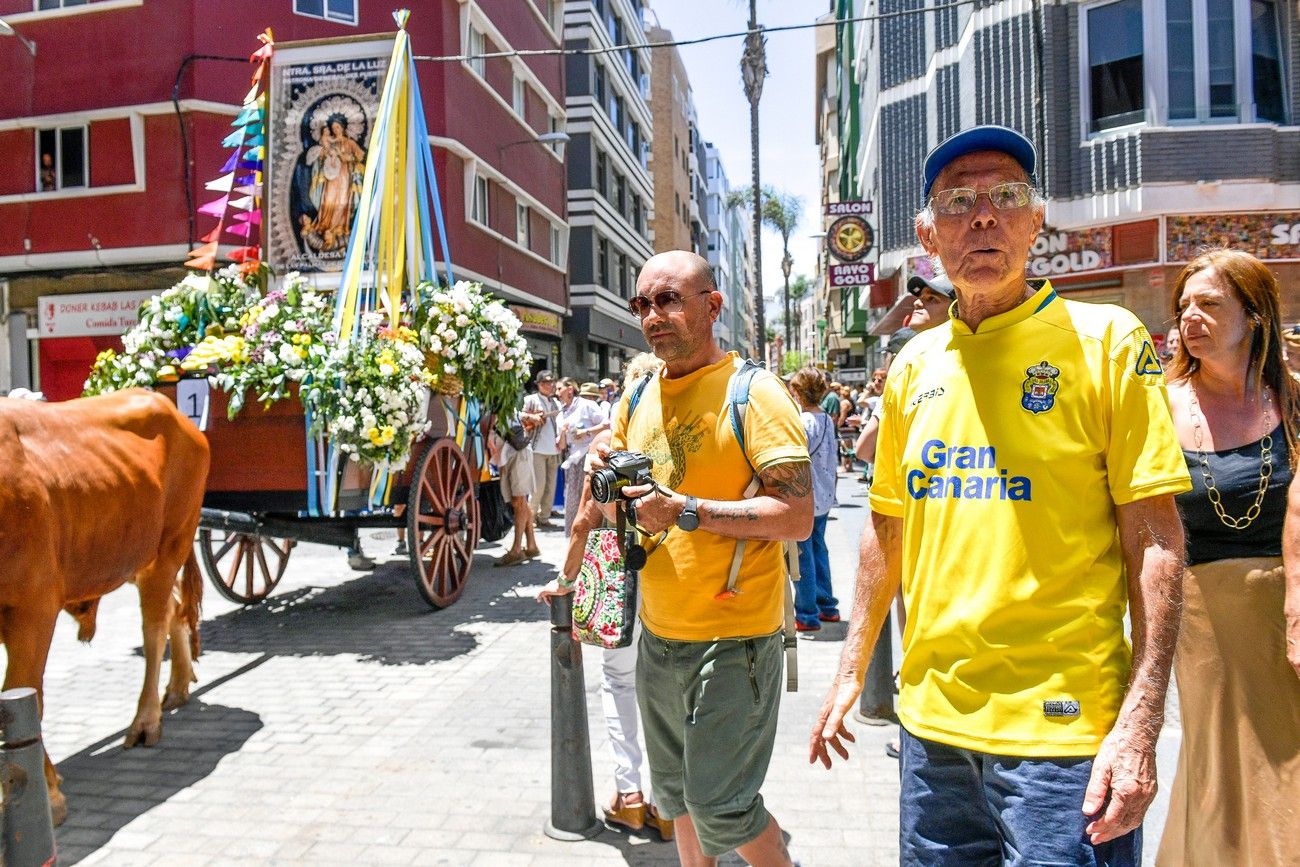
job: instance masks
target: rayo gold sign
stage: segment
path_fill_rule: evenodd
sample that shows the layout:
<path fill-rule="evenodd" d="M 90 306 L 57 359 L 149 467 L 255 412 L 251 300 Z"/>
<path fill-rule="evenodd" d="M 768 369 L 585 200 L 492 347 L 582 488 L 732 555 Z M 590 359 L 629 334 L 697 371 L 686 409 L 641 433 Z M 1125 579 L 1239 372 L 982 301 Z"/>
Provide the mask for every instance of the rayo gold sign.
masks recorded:
<path fill-rule="evenodd" d="M 874 247 L 874 233 L 870 225 L 860 216 L 852 214 L 841 217 L 833 222 L 828 230 L 827 241 L 831 255 L 843 262 L 856 262 L 864 258 Z"/>

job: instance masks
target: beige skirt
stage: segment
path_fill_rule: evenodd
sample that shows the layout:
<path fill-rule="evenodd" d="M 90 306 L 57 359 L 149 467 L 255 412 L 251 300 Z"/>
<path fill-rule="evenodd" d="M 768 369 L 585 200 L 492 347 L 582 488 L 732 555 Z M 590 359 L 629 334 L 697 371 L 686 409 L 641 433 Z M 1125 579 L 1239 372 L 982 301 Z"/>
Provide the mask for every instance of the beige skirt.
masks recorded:
<path fill-rule="evenodd" d="M 1300 864 L 1300 679 L 1285 657 L 1284 578 L 1280 557 L 1221 560 L 1192 567 L 1186 574 L 1184 611 L 1175 659 L 1183 732 L 1177 773 L 1173 783 L 1169 814 L 1156 859 L 1160 867 L 1250 867 Z"/>

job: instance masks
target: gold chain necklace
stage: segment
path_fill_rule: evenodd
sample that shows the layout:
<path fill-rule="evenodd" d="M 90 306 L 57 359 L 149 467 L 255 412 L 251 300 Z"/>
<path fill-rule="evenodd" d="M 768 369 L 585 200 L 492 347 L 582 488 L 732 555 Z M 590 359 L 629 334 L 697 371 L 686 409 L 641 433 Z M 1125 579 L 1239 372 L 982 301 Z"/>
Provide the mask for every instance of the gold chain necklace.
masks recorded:
<path fill-rule="evenodd" d="M 1267 490 L 1272 473 L 1271 454 L 1271 431 L 1266 430 L 1261 440 L 1261 463 L 1258 489 L 1254 502 L 1243 517 L 1237 517 L 1227 514 L 1222 505 L 1220 493 L 1215 484 L 1206 453 L 1203 449 L 1203 435 L 1199 402 L 1194 384 L 1189 383 L 1191 400 L 1189 409 L 1193 427 L 1195 448 L 1200 462 L 1208 498 L 1219 520 L 1226 526 L 1235 530 L 1242 530 L 1250 526 L 1260 513 L 1263 499 Z M 1263 388 L 1263 416 L 1266 429 L 1269 421 L 1268 408 L 1271 403 L 1267 388 Z"/>

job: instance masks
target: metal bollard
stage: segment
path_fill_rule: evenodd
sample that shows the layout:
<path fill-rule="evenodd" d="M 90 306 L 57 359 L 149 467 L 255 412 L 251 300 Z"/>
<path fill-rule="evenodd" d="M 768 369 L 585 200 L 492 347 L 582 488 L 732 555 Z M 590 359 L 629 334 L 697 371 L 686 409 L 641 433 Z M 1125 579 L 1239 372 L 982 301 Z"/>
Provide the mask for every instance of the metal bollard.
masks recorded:
<path fill-rule="evenodd" d="M 884 725 L 898 721 L 894 711 L 894 680 L 893 675 L 891 618 L 887 616 L 882 626 L 880 634 L 874 648 L 860 696 L 859 707 L 853 716 L 860 722 L 871 725 Z"/>
<path fill-rule="evenodd" d="M 564 841 L 578 841 L 588 839 L 603 829 L 603 823 L 596 818 L 581 646 L 571 635 L 572 595 L 551 597 L 551 815 L 544 827 L 544 833 L 551 838 Z"/>
<path fill-rule="evenodd" d="M 0 783 L 3 793 L 3 863 L 11 867 L 45 867 L 56 863 L 56 849 L 44 765 L 44 752 L 41 740 L 39 709 L 35 690 L 28 686 L 0 692 Z"/>

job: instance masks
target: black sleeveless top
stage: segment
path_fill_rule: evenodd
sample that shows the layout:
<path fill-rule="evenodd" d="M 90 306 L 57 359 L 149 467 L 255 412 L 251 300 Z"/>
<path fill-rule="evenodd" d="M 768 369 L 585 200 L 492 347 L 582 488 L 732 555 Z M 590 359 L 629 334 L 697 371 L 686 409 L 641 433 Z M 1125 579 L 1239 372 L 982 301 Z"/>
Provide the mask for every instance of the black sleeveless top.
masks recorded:
<path fill-rule="evenodd" d="M 1270 460 L 1272 471 L 1268 487 L 1262 500 L 1260 513 L 1248 527 L 1237 531 L 1222 523 L 1209 500 L 1199 453 L 1194 450 L 1183 449 L 1193 486 L 1191 491 L 1176 496 L 1176 500 L 1184 523 L 1188 563 L 1193 564 L 1232 558 L 1281 556 L 1283 526 L 1287 508 L 1287 495 L 1292 476 L 1284 428 L 1280 423 L 1271 434 L 1272 442 Z M 1207 452 L 1206 457 L 1225 513 L 1231 517 L 1243 517 L 1254 502 L 1259 490 L 1262 446 L 1261 440 L 1232 449 Z"/>

